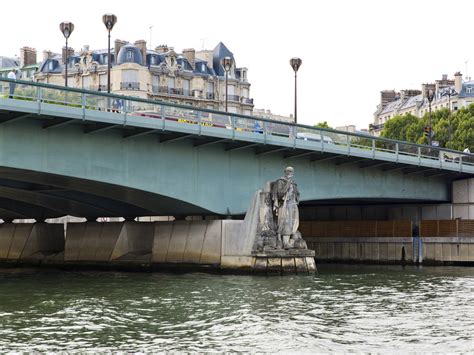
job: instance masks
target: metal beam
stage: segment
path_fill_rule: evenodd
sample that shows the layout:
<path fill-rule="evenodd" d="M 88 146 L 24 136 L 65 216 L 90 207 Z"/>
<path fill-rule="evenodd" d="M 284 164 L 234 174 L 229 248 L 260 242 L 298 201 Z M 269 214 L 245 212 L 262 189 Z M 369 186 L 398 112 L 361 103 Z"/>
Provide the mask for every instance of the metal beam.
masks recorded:
<path fill-rule="evenodd" d="M 319 158 L 313 158 L 309 160 L 312 161 L 317 161 L 319 162 L 332 160 L 338 158 L 342 156 L 346 156 L 344 155 L 336 155 L 332 156 Z"/>
<path fill-rule="evenodd" d="M 294 148 L 281 147 L 279 148 L 271 149 L 266 151 L 258 152 L 255 154 L 261 156 L 277 152 L 282 151 L 284 151 L 288 149 L 292 149 Z"/>
<path fill-rule="evenodd" d="M 432 168 L 425 168 L 419 169 L 415 168 L 415 170 L 408 170 L 407 172 L 403 171 L 404 174 L 407 175 L 411 175 L 420 173 L 428 171 L 436 170 L 438 169 Z"/>
<path fill-rule="evenodd" d="M 257 146 L 260 144 L 258 143 L 248 143 L 250 144 L 241 145 L 236 147 L 224 149 L 227 151 L 235 151 L 244 149 L 252 147 Z"/>
<path fill-rule="evenodd" d="M 190 138 L 194 136 L 194 134 L 185 134 L 183 135 L 177 136 L 173 136 L 170 138 L 163 138 L 162 134 L 158 139 L 158 141 L 161 143 L 169 142 L 178 141 Z"/>
<path fill-rule="evenodd" d="M 287 155 L 283 158 L 287 159 L 296 158 L 305 156 L 315 154 L 322 154 L 321 152 L 313 151 L 307 151 L 300 153 L 291 155 Z"/>
<path fill-rule="evenodd" d="M 382 170 L 385 172 L 390 171 L 394 171 L 404 169 L 408 167 L 409 166 L 405 165 L 401 166 L 395 163 L 392 163 L 396 165 L 395 166 L 390 168 L 383 168 Z"/>
<path fill-rule="evenodd" d="M 362 168 L 367 168 L 383 166 L 385 165 L 394 164 L 391 162 L 385 162 L 375 161 L 375 163 L 371 164 L 363 164 L 359 165 L 359 168 L 364 169 Z"/>
<path fill-rule="evenodd" d="M 9 118 L 5 120 L 0 121 L 0 124 L 9 123 L 17 121 L 30 117 L 35 115 L 31 113 L 28 114 L 24 114 L 17 116 Z"/>
<path fill-rule="evenodd" d="M 366 160 L 366 158 L 359 158 L 361 159 L 357 159 L 344 162 L 337 163 L 334 165 L 341 166 L 351 164 Z"/>
<path fill-rule="evenodd" d="M 154 129 L 150 129 L 140 130 L 136 129 L 133 131 L 139 131 L 134 133 L 128 134 L 124 134 L 123 137 L 125 139 L 133 138 L 146 135 L 158 131 Z"/>
<path fill-rule="evenodd" d="M 75 120 L 73 119 L 67 119 L 65 120 L 63 119 L 56 118 L 49 121 L 51 122 L 48 123 L 44 123 L 43 125 L 43 129 L 48 129 L 50 128 L 63 126 L 73 122 Z"/>
<path fill-rule="evenodd" d="M 85 127 L 84 132 L 84 133 L 88 134 L 91 133 L 95 133 L 108 130 L 116 127 L 120 125 L 114 124 L 97 124 L 93 126 L 97 127 L 95 128 L 90 128 L 87 126 Z"/>
<path fill-rule="evenodd" d="M 195 147 L 201 147 L 215 144 L 222 143 L 228 141 L 228 139 L 216 139 L 218 140 L 207 141 L 199 143 L 195 143 L 194 146 Z"/>

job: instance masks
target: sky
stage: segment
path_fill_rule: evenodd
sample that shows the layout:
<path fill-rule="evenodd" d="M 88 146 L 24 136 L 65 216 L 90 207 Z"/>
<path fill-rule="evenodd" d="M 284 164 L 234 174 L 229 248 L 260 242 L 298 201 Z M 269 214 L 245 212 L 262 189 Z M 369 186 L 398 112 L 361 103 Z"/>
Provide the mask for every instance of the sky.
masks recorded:
<path fill-rule="evenodd" d="M 65 43 L 58 25 L 63 21 L 72 21 L 75 27 L 68 44 L 77 51 L 87 44 L 92 49 L 107 48 L 107 33 L 101 18 L 104 13 L 113 13 L 119 18 L 112 32 L 112 43 L 116 38 L 132 42 L 139 39 L 146 39 L 148 48 L 163 44 L 173 47 L 179 54 L 184 48 L 213 49 L 221 40 L 233 53 L 238 67 L 248 67 L 248 79 L 251 84 L 250 97 L 254 98 L 255 107 L 288 116 L 294 109 L 294 73 L 289 63 L 291 57 L 301 57 L 302 64 L 298 72 L 298 122 L 310 125 L 325 121 L 332 127 L 354 124 L 360 129 L 367 128 L 380 101 L 380 90 L 420 89 L 422 83 L 433 82 L 446 73 L 451 79 L 456 71 L 474 77 L 474 55 L 472 15 L 474 11 L 474 0 L 399 0 L 395 1 L 381 0 L 244 0 L 228 2 L 211 0 L 201 1 L 139 1 L 109 0 L 76 2 L 51 0 L 44 2 L 26 0 L 2 4 L 3 15 L 0 24 L 0 56 L 19 56 L 19 49 L 24 46 L 36 48 L 40 60 L 43 50 L 60 52 Z"/>

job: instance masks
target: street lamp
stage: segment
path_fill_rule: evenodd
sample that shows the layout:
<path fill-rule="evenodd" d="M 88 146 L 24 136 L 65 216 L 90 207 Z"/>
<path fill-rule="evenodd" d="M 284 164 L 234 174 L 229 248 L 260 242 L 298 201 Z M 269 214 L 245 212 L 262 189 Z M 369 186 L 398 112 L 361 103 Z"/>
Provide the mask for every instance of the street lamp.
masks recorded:
<path fill-rule="evenodd" d="M 110 42 L 110 37 L 111 39 L 110 33 L 117 21 L 117 17 L 115 15 L 111 14 L 104 14 L 102 17 L 103 22 L 106 27 L 108 31 L 108 55 L 107 59 L 108 67 L 107 91 L 107 93 L 110 93 L 110 79 L 111 63 Z"/>
<path fill-rule="evenodd" d="M 450 88 L 446 88 L 441 94 L 441 96 L 448 96 L 448 120 L 449 130 L 448 143 L 450 143 L 452 134 L 451 119 L 451 113 L 450 98 L 451 96 L 455 96 L 458 94 L 453 88 L 449 87 Z"/>
<path fill-rule="evenodd" d="M 299 58 L 295 57 L 290 59 L 290 64 L 293 69 L 295 73 L 295 88 L 294 92 L 295 96 L 294 103 L 294 120 L 296 125 L 297 123 L 297 72 L 302 63 L 302 60 Z"/>
<path fill-rule="evenodd" d="M 224 57 L 221 62 L 222 65 L 225 71 L 225 111 L 228 112 L 228 74 L 232 66 L 233 62 L 232 58 L 230 57 Z"/>
<path fill-rule="evenodd" d="M 71 22 L 62 22 L 60 25 L 60 29 L 64 36 L 66 40 L 66 46 L 64 64 L 65 62 L 65 87 L 69 86 L 68 85 L 68 71 L 67 73 L 68 65 L 68 39 L 73 31 L 74 29 L 74 24 Z"/>
<path fill-rule="evenodd" d="M 428 135 L 429 145 L 431 148 L 432 142 L 432 137 L 433 133 L 432 128 L 432 119 L 431 108 L 431 104 L 434 98 L 434 94 L 433 90 L 429 90 L 427 94 L 427 98 L 429 105 L 429 130 Z"/>

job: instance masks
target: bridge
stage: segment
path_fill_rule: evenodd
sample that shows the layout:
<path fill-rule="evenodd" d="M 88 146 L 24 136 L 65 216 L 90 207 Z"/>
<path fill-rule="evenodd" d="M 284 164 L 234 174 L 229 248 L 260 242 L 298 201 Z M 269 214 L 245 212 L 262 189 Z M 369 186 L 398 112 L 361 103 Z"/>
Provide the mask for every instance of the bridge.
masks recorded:
<path fill-rule="evenodd" d="M 294 166 L 302 197 L 301 207 L 340 203 L 437 203 L 451 201 L 451 185 L 453 181 L 474 176 L 474 155 L 451 150 L 357 134 L 293 124 L 169 103 L 24 81 L 0 78 L 0 219 L 33 218 L 40 220 L 67 215 L 91 218 L 120 216 L 129 219 L 139 216 L 160 215 L 188 216 L 209 214 L 227 216 L 244 214 L 253 194 L 264 182 L 280 177 L 285 166 Z M 8 98 L 8 90 L 11 83 L 16 83 L 14 98 Z"/>

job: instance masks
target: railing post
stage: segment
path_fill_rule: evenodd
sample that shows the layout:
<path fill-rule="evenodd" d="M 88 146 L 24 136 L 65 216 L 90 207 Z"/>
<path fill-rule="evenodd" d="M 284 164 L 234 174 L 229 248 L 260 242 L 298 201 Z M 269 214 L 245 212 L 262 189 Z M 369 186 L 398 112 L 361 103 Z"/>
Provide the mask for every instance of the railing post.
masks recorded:
<path fill-rule="evenodd" d="M 373 137 L 372 142 L 372 154 L 374 160 L 375 158 L 375 151 L 376 143 L 375 145 L 375 140 Z"/>
<path fill-rule="evenodd" d="M 232 130 L 232 140 L 236 139 L 235 138 L 235 128 L 236 130 L 235 123 L 235 117 L 231 115 L 230 117 Z"/>
<path fill-rule="evenodd" d="M 460 167 L 459 171 L 462 172 L 463 171 L 462 168 L 462 164 L 463 166 L 462 160 L 463 156 L 461 155 L 460 154 L 459 163 L 459 167 Z"/>
<path fill-rule="evenodd" d="M 399 145 L 398 141 L 395 145 L 396 163 L 397 162 L 399 161 Z"/>
<path fill-rule="evenodd" d="M 351 139 L 350 135 L 346 134 L 346 139 L 347 149 L 347 153 L 348 157 L 350 155 L 350 151 Z"/>
<path fill-rule="evenodd" d="M 263 131 L 264 137 L 264 145 L 266 144 L 267 140 L 267 128 L 266 121 L 263 121 L 262 124 Z M 258 134 L 259 134 L 259 132 L 255 132 Z"/>
<path fill-rule="evenodd" d="M 41 109 L 42 93 L 42 88 L 38 86 L 36 89 L 37 89 L 37 95 L 38 111 L 39 116 L 41 113 Z"/>
<path fill-rule="evenodd" d="M 85 93 L 81 93 L 81 101 L 82 115 L 82 119 L 84 122 L 85 118 L 86 102 Z"/>
<path fill-rule="evenodd" d="M 202 118 L 202 113 L 203 112 L 199 111 L 198 112 L 197 122 L 199 127 L 198 128 L 198 136 L 200 136 L 201 135 L 201 131 L 202 125 L 201 126 Z"/>
<path fill-rule="evenodd" d="M 419 167 L 421 164 L 421 147 L 417 147 L 417 152 L 419 165 L 418 163 Z"/>
<path fill-rule="evenodd" d="M 323 131 L 321 130 L 319 130 L 320 134 L 321 150 L 322 154 L 323 153 L 325 149 L 323 148 L 325 148 L 324 141 Z"/>
<path fill-rule="evenodd" d="M 163 105 L 161 105 L 161 111 L 162 127 L 162 131 L 166 130 L 165 129 L 165 106 Z"/>

